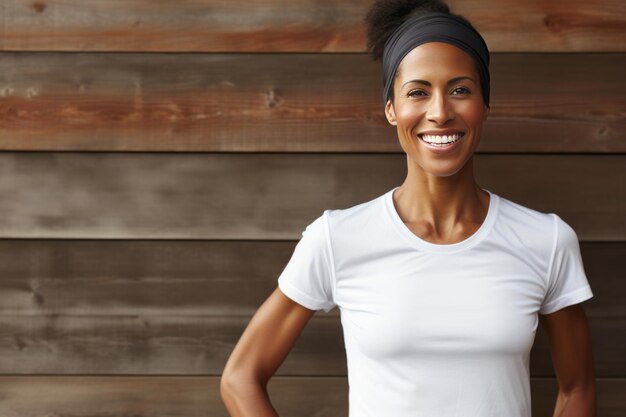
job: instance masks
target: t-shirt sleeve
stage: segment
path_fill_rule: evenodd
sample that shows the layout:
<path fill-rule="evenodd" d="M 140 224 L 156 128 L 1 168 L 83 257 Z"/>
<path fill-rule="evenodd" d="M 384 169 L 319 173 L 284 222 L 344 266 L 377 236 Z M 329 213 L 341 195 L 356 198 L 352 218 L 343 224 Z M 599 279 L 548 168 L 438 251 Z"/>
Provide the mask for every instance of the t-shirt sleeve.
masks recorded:
<path fill-rule="evenodd" d="M 551 213 L 555 220 L 554 233 L 554 239 L 552 251 L 552 256 L 549 268 L 547 291 L 540 309 L 539 314 L 549 314 L 565 307 L 585 301 L 593 297 L 592 291 L 585 273 L 578 240 L 576 233 L 571 226 L 554 213 Z"/>
<path fill-rule="evenodd" d="M 314 310 L 323 309 L 326 313 L 336 306 L 334 299 L 334 264 L 331 250 L 327 215 L 328 209 L 323 214 L 306 227 L 288 263 L 278 278 L 278 285 L 281 291 L 288 297 L 307 308 Z"/>

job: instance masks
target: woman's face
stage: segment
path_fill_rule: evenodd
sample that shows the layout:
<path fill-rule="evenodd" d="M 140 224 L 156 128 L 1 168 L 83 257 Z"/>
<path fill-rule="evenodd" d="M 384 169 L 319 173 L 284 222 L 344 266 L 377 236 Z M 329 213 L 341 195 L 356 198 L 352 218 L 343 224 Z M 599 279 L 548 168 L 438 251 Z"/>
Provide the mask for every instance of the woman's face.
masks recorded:
<path fill-rule="evenodd" d="M 394 94 L 394 103 L 388 100 L 385 111 L 389 123 L 396 126 L 401 147 L 412 161 L 427 173 L 438 176 L 450 176 L 458 172 L 472 156 L 480 141 L 483 123 L 488 115 L 489 109 L 484 103 L 481 92 L 479 76 L 473 59 L 467 53 L 451 44 L 440 42 L 430 42 L 418 46 L 406 55 L 399 65 L 396 79 L 393 84 Z M 441 134 L 429 136 L 431 140 L 445 133 L 452 134 L 458 132 L 463 136 L 453 138 L 459 141 L 451 146 L 436 147 L 425 143 L 422 134 L 429 131 Z"/>

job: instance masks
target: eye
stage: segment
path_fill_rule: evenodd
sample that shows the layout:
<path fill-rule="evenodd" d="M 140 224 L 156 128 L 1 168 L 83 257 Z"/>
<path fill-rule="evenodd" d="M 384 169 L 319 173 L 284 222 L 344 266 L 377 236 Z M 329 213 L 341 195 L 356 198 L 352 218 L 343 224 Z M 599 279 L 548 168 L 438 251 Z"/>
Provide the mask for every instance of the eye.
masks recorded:
<path fill-rule="evenodd" d="M 455 91 L 462 90 L 463 95 L 464 94 L 466 94 L 470 93 L 470 90 L 464 87 L 458 87 L 454 89 L 453 92 Z"/>
<path fill-rule="evenodd" d="M 413 94 L 416 93 L 425 93 L 424 91 L 420 90 L 413 90 L 407 93 L 408 98 L 409 97 L 417 96 L 421 96 L 424 94 Z"/>

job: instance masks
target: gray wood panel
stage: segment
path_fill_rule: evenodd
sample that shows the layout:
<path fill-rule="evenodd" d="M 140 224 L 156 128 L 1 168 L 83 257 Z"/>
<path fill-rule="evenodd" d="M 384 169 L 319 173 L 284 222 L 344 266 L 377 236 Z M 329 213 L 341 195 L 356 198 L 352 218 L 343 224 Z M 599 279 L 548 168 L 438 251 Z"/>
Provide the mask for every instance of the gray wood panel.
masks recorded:
<path fill-rule="evenodd" d="M 170 54 L 0 53 L 0 150 L 59 151 L 90 151 L 341 152 L 401 152 L 396 131 L 385 120 L 381 98 L 381 67 L 362 54 Z M 575 153 L 579 152 L 600 153 L 626 152 L 626 84 L 622 82 L 622 69 L 626 67 L 626 54 L 493 54 L 491 66 L 491 113 L 485 125 L 478 153 Z"/>
<path fill-rule="evenodd" d="M 11 197 L 0 199 L 0 238 L 84 238 L 99 239 L 122 238 L 145 239 L 297 239 L 307 224 L 320 215 L 324 209 L 349 207 L 376 197 L 402 183 L 406 173 L 406 158 L 404 154 L 288 154 L 168 154 L 64 153 L 6 153 L 0 154 L 0 195 Z M 622 155 L 476 155 L 474 166 L 478 184 L 513 201 L 543 212 L 554 211 L 573 227 L 582 241 L 626 241 L 626 226 L 623 215 L 626 204 L 626 157 Z"/>
<path fill-rule="evenodd" d="M 0 315 L 71 315 L 128 316 L 148 314 L 207 315 L 215 316 L 249 317 L 277 285 L 277 278 L 292 254 L 297 241 L 200 241 L 28 240 L 0 240 Z M 626 269 L 626 243 L 581 242 L 580 246 L 586 273 L 596 297 L 586 304 L 588 314 L 598 317 L 615 318 L 626 318 L 626 306 L 620 297 L 626 290 L 623 274 Z"/>
<path fill-rule="evenodd" d="M 45 315 L 14 315 L 4 314 L 0 316 L 0 330 L 2 334 L 0 341 L 0 372 L 4 374 L 72 374 L 131 375 L 220 375 L 230 354 L 248 322 L 250 317 L 228 316 L 194 315 L 163 309 L 161 314 L 108 315 L 94 308 L 92 314 L 61 315 L 52 313 Z M 338 317 L 320 315 L 307 325 L 300 339 L 278 371 L 277 375 L 345 375 L 345 356 L 341 329 Z"/>
<path fill-rule="evenodd" d="M 93 377 L 86 376 L 66 377 L 45 377 L 41 376 L 23 377 L 6 376 L 0 378 L 0 390 L 3 394 L 0 400 L 0 411 L 3 417 L 91 417 L 114 416 L 153 417 L 224 417 L 228 416 L 219 394 L 219 379 L 215 377 Z M 275 377 L 270 380 L 268 386 L 269 397 L 281 417 L 346 417 L 348 412 L 348 384 L 346 378 L 320 377 Z M 626 379 L 598 379 L 596 383 L 598 394 L 598 417 L 622 417 L 626 404 L 623 393 L 626 388 Z M 555 379 L 531 378 L 532 412 L 533 417 L 551 417 L 556 399 L 557 387 Z"/>
<path fill-rule="evenodd" d="M 188 315 L 174 311 L 165 311 L 169 315 L 148 314 L 126 315 L 105 315 L 95 309 L 92 315 L 0 315 L 0 330 L 3 335 L 0 345 L 0 372 L 7 374 L 54 374 L 151 375 L 185 375 L 221 374 L 227 359 L 248 322 L 248 317 Z M 316 313 L 277 372 L 277 375 L 346 375 L 346 360 L 341 325 L 337 315 Z M 592 338 L 595 376 L 608 377 L 621 377 L 626 369 L 626 361 L 623 354 L 626 348 L 626 337 L 621 329 L 626 327 L 625 318 L 589 316 Z M 547 338 L 540 326 L 531 353 L 531 376 L 554 376 Z"/>
<path fill-rule="evenodd" d="M 309 52 L 363 51 L 365 42 L 362 20 L 371 2 L 367 0 L 320 1 L 304 0 L 289 2 L 274 0 L 259 1 L 245 0 L 234 2 L 203 0 L 179 2 L 155 2 L 148 0 L 108 0 L 104 2 L 83 2 L 79 0 L 53 0 L 41 1 L 13 0 L 4 6 L 0 28 L 3 34 L 0 45 L 3 50 L 47 50 L 156 51 L 251 51 Z M 482 0 L 473 2 L 450 2 L 453 11 L 467 17 L 481 33 L 492 51 L 551 51 L 564 52 L 587 51 L 626 51 L 626 13 L 622 0 L 572 0 L 568 2 L 520 2 L 516 0 Z"/>
<path fill-rule="evenodd" d="M 220 374 L 227 358 L 252 314 L 277 285 L 277 277 L 292 253 L 296 242 L 92 241 L 62 241 L 1 240 L 0 245 L 0 364 L 0 372 L 11 374 L 46 373 L 55 374 Z M 626 326 L 626 310 L 621 296 L 624 292 L 623 272 L 626 268 L 626 243 L 583 243 L 581 247 L 586 271 L 595 296 L 584 304 L 592 328 L 595 367 L 597 376 L 617 377 L 626 374 L 626 334 L 620 330 Z M 317 312 L 279 370 L 278 375 L 344 375 L 346 367 L 342 333 L 338 308 L 328 313 Z M 531 357 L 531 375 L 536 376 L 554 376 L 548 345 L 543 329 L 539 327 Z"/>
<path fill-rule="evenodd" d="M 277 285 L 276 279 L 290 258 L 296 243 L 289 241 L 203 241 L 33 240 L 0 240 L 0 314 L 15 315 L 125 315 L 129 316 L 156 313 L 181 315 L 250 316 Z"/>

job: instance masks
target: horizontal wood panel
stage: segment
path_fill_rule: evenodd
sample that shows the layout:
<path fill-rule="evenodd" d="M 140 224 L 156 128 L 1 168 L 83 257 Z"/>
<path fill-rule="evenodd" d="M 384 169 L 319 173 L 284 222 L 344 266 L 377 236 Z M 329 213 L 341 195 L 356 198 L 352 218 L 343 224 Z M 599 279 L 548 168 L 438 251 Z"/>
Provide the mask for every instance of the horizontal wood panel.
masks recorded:
<path fill-rule="evenodd" d="M 175 54 L 0 53 L 0 150 L 141 151 L 295 152 L 402 152 L 395 129 L 386 122 L 383 110 L 380 65 L 361 54 Z M 626 54 L 582 54 L 493 54 L 491 66 L 491 111 L 477 152 L 602 153 L 626 152 L 626 85 L 622 81 L 622 70 L 626 65 Z"/>
<path fill-rule="evenodd" d="M 0 45 L 3 50 L 54 50 L 63 51 L 86 50 L 113 51 L 278 51 L 328 52 L 339 51 L 359 52 L 364 50 L 365 36 L 362 20 L 372 1 L 366 0 L 323 1 L 303 0 L 291 2 L 272 0 L 261 2 L 246 0 L 234 2 L 219 1 L 153 2 L 149 0 L 91 2 L 51 0 L 34 1 L 14 0 L 4 7 L 0 28 L 3 34 Z M 626 51 L 626 12 L 622 0 L 609 0 L 557 2 L 519 2 L 515 0 L 484 0 L 471 2 L 448 1 L 453 11 L 467 17 L 481 33 L 492 51 Z"/>
<path fill-rule="evenodd" d="M 162 417 L 176 416 L 181 417 L 228 417 L 219 393 L 219 377 L 115 377 L 18 377 L 6 376 L 0 378 L 0 390 L 3 394 L 0 400 L 0 413 L 5 417 L 50 417 L 98 417 L 105 416 Z M 268 393 L 273 405 L 282 417 L 346 417 L 348 413 L 348 383 L 346 378 L 318 377 L 276 377 L 269 380 Z M 600 379 L 596 381 L 597 390 L 598 416 L 607 417 L 622 417 L 626 406 L 623 393 L 626 388 L 626 379 Z M 557 382 L 553 379 L 531 378 L 532 417 L 551 417 L 557 395 Z"/>
<path fill-rule="evenodd" d="M 52 315 L 46 316 L 0 315 L 0 372 L 8 374 L 133 374 L 216 375 L 221 373 L 228 358 L 249 320 L 245 317 L 185 315 L 173 312 L 168 315 L 145 314 L 131 315 L 99 315 L 97 310 L 94 315 Z M 277 372 L 277 375 L 346 375 L 346 358 L 341 324 L 338 315 L 316 313 Z M 626 349 L 626 319 L 590 316 L 595 374 L 602 377 L 620 377 L 626 372 L 626 360 L 623 353 Z M 554 376 L 548 342 L 544 329 L 539 327 L 531 353 L 531 376 Z M 585 305 L 598 302 L 590 300 Z"/>
<path fill-rule="evenodd" d="M 65 374 L 93 373 L 100 374 L 219 374 L 252 314 L 277 285 L 277 278 L 293 250 L 294 242 L 226 242 L 0 241 L 0 372 L 12 374 L 48 373 Z M 581 247 L 586 271 L 595 296 L 584 304 L 592 331 L 595 369 L 598 376 L 620 376 L 626 374 L 626 359 L 622 353 L 626 350 L 626 311 L 621 296 L 624 291 L 623 272 L 626 268 L 626 243 L 583 243 Z M 279 370 L 279 375 L 344 375 L 346 369 L 344 345 L 338 308 L 328 313 L 318 312 L 307 327 Z M 540 326 L 531 355 L 531 375 L 536 376 L 554 376 L 547 337 Z M 239 262 L 244 255 L 247 262 Z"/>
<path fill-rule="evenodd" d="M 277 286 L 277 279 L 293 252 L 296 242 L 268 241 L 120 241 L 46 240 L 42 241 L 22 240 L 0 240 L 0 315 L 96 315 L 100 316 L 157 314 L 174 315 L 250 316 Z M 626 244 L 609 244 L 622 247 L 622 254 L 626 256 Z M 603 261 L 608 257 L 601 255 Z"/>
<path fill-rule="evenodd" d="M 346 208 L 372 199 L 402 183 L 406 173 L 406 156 L 402 154 L 288 154 L 172 154 L 64 153 L 6 153 L 0 154 L 0 195 L 11 197 L 0 199 L 0 238 L 183 239 L 299 239 L 305 226 L 327 209 Z M 483 187 L 515 202 L 543 212 L 554 211 L 573 227 L 582 241 L 626 241 L 626 226 L 622 218 L 626 205 L 626 155 L 475 155 L 474 168 L 478 183 Z"/>
<path fill-rule="evenodd" d="M 240 317 L 181 314 L 175 311 L 166 315 L 148 314 L 126 315 L 100 315 L 96 309 L 93 315 L 59 315 L 55 314 L 34 316 L 3 314 L 0 318 L 0 374 L 119 374 L 220 375 L 229 356 L 248 322 L 250 317 Z M 320 315 L 311 321 L 277 373 L 281 375 L 345 375 L 346 364 L 341 327 L 338 317 Z"/>
<path fill-rule="evenodd" d="M 297 242 L 176 241 L 0 240 L 0 314 L 20 316 L 133 316 L 157 314 L 174 316 L 197 315 L 250 317 L 277 285 L 277 279 L 290 257 Z M 602 243 L 582 242 L 580 246 L 586 273 L 595 296 L 584 305 L 589 316 L 600 318 L 626 318 L 626 306 L 621 297 L 626 289 L 623 274 L 626 269 L 626 243 Z M 328 315 L 339 314 L 337 308 Z"/>

